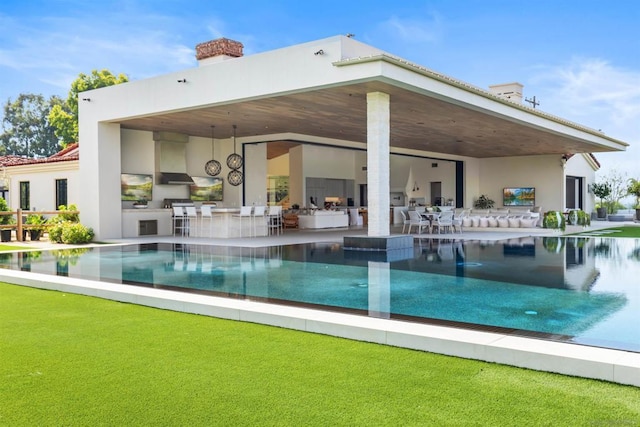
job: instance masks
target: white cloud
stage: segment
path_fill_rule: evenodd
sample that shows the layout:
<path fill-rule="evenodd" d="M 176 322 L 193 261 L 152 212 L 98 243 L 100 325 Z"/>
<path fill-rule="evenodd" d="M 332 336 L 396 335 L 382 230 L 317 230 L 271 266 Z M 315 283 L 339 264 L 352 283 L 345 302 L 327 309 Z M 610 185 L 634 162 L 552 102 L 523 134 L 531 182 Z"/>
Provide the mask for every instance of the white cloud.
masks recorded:
<path fill-rule="evenodd" d="M 596 153 L 596 157 L 601 160 L 603 173 L 614 168 L 628 173 L 633 176 L 640 176 L 640 101 L 640 71 L 621 68 L 601 59 L 587 58 L 574 58 L 568 63 L 550 67 L 539 67 L 536 75 L 530 82 L 539 86 L 537 90 L 542 103 L 541 109 L 595 129 L 602 130 L 606 135 L 632 144 L 625 153 Z"/>
<path fill-rule="evenodd" d="M 392 37 L 397 39 L 405 43 L 434 43 L 438 42 L 442 39 L 443 29 L 443 23 L 439 14 L 435 13 L 430 13 L 427 17 L 422 19 L 416 18 L 401 18 L 394 15 L 379 25 L 380 29 Z"/>

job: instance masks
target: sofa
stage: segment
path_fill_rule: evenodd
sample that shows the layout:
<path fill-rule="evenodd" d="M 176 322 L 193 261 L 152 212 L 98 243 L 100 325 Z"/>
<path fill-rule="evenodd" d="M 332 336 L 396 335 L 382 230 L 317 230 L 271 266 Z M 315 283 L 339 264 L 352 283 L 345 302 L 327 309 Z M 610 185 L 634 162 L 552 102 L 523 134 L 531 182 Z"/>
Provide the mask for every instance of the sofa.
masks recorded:
<path fill-rule="evenodd" d="M 511 207 L 488 209 L 482 209 L 460 210 L 456 212 L 456 217 L 461 219 L 463 227 L 474 227 L 485 228 L 489 227 L 496 228 L 532 228 L 540 226 L 542 218 L 540 206 L 535 206 L 530 208 Z"/>
<path fill-rule="evenodd" d="M 308 215 L 298 215 L 298 225 L 300 229 L 311 229 L 334 228 L 349 227 L 349 215 L 347 215 L 346 211 L 317 210 Z"/>

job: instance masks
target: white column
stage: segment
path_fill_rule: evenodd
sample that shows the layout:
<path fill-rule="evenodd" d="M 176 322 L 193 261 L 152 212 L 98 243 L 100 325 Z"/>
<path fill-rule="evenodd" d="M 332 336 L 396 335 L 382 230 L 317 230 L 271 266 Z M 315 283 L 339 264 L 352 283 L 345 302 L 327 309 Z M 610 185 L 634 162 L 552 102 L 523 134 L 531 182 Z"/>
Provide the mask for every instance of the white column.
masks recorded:
<path fill-rule="evenodd" d="M 380 92 L 367 93 L 367 146 L 368 222 L 368 236 L 375 237 L 388 236 L 390 232 L 389 210 L 390 204 L 390 186 L 389 181 L 390 156 L 389 152 L 390 142 L 390 98 L 388 94 Z"/>

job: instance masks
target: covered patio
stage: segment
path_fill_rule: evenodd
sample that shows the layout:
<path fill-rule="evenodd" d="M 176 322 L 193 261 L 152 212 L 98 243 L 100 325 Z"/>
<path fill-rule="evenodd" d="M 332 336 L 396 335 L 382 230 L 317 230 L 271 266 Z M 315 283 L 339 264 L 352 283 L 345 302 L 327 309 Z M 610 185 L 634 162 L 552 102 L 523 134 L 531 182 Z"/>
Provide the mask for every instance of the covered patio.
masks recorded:
<path fill-rule="evenodd" d="M 390 179 L 400 171 L 390 170 L 390 155 L 452 163 L 454 171 L 449 183 L 455 207 L 470 207 L 480 194 L 496 194 L 507 181 L 533 183 L 545 210 L 564 208 L 564 160 L 568 154 L 624 150 L 627 144 L 599 132 L 542 112 L 401 59 L 350 38 L 339 36 L 245 57 L 238 55 L 236 42 L 205 44 L 211 57 L 198 52 L 201 64 L 198 68 L 83 93 L 80 108 L 80 138 L 84 147 L 80 169 L 82 182 L 97 190 L 83 195 L 80 205 L 84 220 L 100 238 L 122 238 L 123 205 L 120 199 L 119 174 L 135 167 L 137 171 L 157 175 L 159 155 L 151 135 L 161 132 L 188 136 L 183 172 L 196 175 L 212 155 L 212 125 L 220 160 L 241 146 L 243 181 L 239 187 L 225 186 L 224 205 L 241 206 L 265 198 L 264 183 L 268 174 L 267 162 L 294 147 L 343 148 L 366 155 L 364 166 L 360 157 L 350 163 L 355 184 L 366 184 L 369 236 L 389 236 Z M 304 205 L 308 198 L 304 182 L 306 162 L 291 167 L 290 186 L 291 202 Z M 153 202 L 182 192 L 159 184 L 155 180 Z M 304 161 L 305 151 L 290 156 Z M 327 162 L 314 167 L 330 167 Z M 229 44 L 235 48 L 230 56 Z"/>

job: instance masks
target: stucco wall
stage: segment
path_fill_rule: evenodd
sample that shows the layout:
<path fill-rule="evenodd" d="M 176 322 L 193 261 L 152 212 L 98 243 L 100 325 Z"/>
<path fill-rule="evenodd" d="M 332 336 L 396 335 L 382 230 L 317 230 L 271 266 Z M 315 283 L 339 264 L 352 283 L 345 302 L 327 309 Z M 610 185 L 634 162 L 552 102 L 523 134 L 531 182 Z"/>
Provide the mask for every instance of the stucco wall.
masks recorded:
<path fill-rule="evenodd" d="M 503 207 L 502 190 L 506 187 L 535 187 L 536 195 L 535 205 L 540 206 L 543 211 L 554 210 L 560 210 L 564 208 L 564 171 L 558 155 L 547 155 L 543 156 L 533 156 L 479 159 L 479 194 L 472 195 L 472 200 L 476 200 L 481 194 L 485 194 L 496 202 L 495 207 Z"/>
<path fill-rule="evenodd" d="M 8 175 L 10 180 L 8 198 L 9 207 L 13 210 L 20 208 L 20 182 L 29 182 L 30 190 L 30 204 L 31 210 L 46 211 L 52 211 L 57 209 L 56 202 L 56 180 L 61 179 L 67 179 L 67 204 L 78 204 L 80 199 L 79 184 L 79 166 L 78 161 L 70 161 L 68 162 L 61 162 L 38 165 L 28 165 L 10 168 Z"/>

